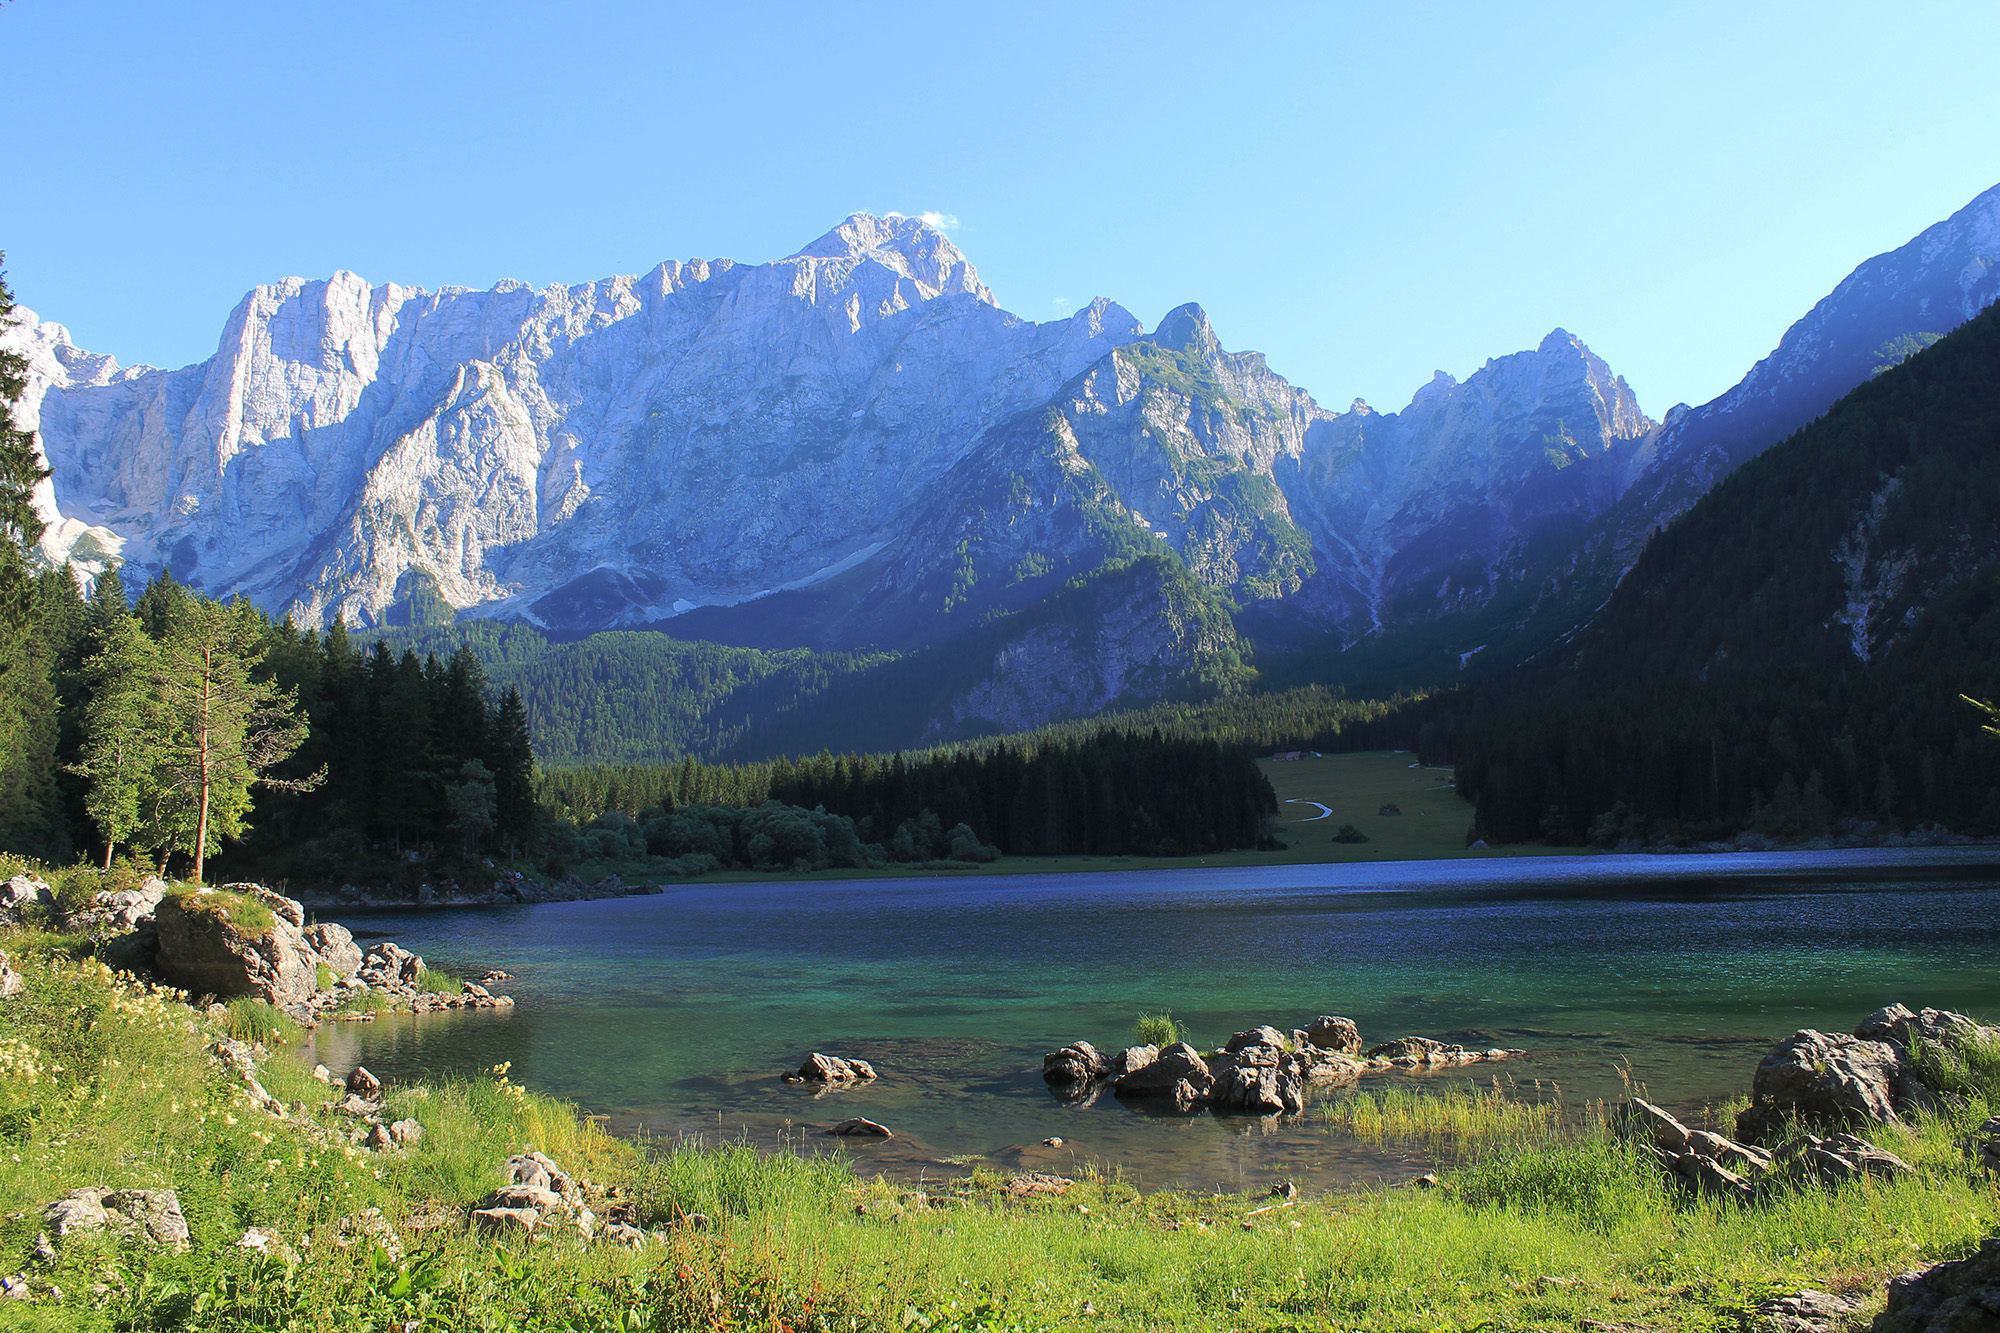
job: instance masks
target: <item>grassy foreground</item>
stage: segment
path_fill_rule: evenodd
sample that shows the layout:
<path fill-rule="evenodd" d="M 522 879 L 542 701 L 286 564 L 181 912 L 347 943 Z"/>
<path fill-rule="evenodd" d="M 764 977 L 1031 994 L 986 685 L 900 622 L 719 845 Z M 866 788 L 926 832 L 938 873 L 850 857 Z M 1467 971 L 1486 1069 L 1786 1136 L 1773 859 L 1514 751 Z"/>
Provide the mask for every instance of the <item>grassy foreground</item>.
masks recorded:
<path fill-rule="evenodd" d="M 391 1088 L 390 1110 L 426 1126 L 414 1148 L 375 1153 L 329 1140 L 317 1111 L 277 1118 L 256 1109 L 206 1049 L 218 1032 L 176 997 L 71 957 L 58 937 L 0 932 L 27 988 L 0 1003 L 0 1271 L 27 1274 L 35 1300 L 0 1302 L 0 1324 L 44 1330 L 959 1329 L 1576 1329 L 1584 1318 L 1664 1329 L 1736 1329 L 1738 1311 L 1773 1293 L 1878 1285 L 1886 1274 L 1966 1252 L 2000 1220 L 1993 1180 L 1975 1173 L 1957 1140 L 1988 1113 L 1992 1089 L 1974 1090 L 1955 1114 L 1882 1139 L 1920 1169 L 1915 1181 L 1793 1190 L 1752 1208 L 1688 1201 L 1602 1131 L 1516 1112 L 1375 1102 L 1348 1126 L 1360 1137 L 1466 1128 L 1466 1156 L 1439 1190 L 1393 1189 L 1298 1200 L 1139 1194 L 1114 1180 L 1083 1180 L 1061 1197 L 1014 1197 L 1001 1176 L 974 1175 L 930 1186 L 926 1202 L 820 1156 L 761 1157 L 745 1147 L 626 1143 L 606 1136 L 569 1109 L 497 1076 L 469 1083 Z M 555 1238 L 498 1242 L 467 1233 L 464 1210 L 494 1185 L 504 1156 L 531 1147 L 611 1190 L 663 1238 L 637 1252 Z M 175 1188 L 194 1236 L 186 1254 L 73 1237 L 50 1262 L 34 1258 L 43 1204 L 83 1185 Z M 283 1049 L 265 1060 L 263 1082 L 280 1101 L 317 1107 L 327 1094 Z M 247 1226 L 272 1227 L 304 1258 L 268 1259 L 235 1246 Z M 400 1259 L 341 1221 L 378 1207 L 401 1241 Z"/>

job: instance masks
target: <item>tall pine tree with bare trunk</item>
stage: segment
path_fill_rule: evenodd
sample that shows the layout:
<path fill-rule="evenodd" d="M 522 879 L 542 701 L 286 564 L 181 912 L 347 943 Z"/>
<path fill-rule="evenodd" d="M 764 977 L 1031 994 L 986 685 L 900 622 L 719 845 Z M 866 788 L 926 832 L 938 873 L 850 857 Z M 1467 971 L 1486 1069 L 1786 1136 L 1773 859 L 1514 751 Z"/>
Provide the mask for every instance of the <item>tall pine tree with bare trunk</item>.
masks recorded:
<path fill-rule="evenodd" d="M 308 731 L 294 693 L 261 676 L 263 625 L 254 608 L 242 601 L 226 605 L 192 597 L 179 607 L 160 647 L 157 687 L 163 721 L 153 818 L 167 846 L 186 848 L 193 861 L 192 879 L 201 882 L 207 856 L 226 838 L 240 837 L 246 828 L 254 786 L 306 791 L 324 778 L 323 770 L 303 780 L 280 780 L 270 771 L 300 748 Z"/>

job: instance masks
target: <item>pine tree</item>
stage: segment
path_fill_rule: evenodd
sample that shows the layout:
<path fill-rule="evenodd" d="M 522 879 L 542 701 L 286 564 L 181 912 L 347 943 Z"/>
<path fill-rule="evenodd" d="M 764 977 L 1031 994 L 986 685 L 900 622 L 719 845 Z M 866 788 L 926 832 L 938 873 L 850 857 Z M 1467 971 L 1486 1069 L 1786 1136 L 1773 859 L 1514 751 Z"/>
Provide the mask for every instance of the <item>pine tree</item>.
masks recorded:
<path fill-rule="evenodd" d="M 297 750 L 307 734 L 306 720 L 298 713 L 295 695 L 258 676 L 264 623 L 253 607 L 240 601 L 227 606 L 201 599 L 188 599 L 168 629 L 156 677 L 165 723 L 156 814 L 170 845 L 186 846 L 193 861 L 193 879 L 201 881 L 207 855 L 226 837 L 242 836 L 252 806 L 251 787 L 260 784 L 303 790 L 317 785 L 323 773 L 301 780 L 278 780 L 269 771 Z"/>
<path fill-rule="evenodd" d="M 495 786 L 495 809 L 500 839 L 517 848 L 526 843 L 532 831 L 535 809 L 534 784 L 534 760 L 525 706 L 518 689 L 509 688 L 495 713 L 491 734 L 491 758 L 488 764 Z"/>

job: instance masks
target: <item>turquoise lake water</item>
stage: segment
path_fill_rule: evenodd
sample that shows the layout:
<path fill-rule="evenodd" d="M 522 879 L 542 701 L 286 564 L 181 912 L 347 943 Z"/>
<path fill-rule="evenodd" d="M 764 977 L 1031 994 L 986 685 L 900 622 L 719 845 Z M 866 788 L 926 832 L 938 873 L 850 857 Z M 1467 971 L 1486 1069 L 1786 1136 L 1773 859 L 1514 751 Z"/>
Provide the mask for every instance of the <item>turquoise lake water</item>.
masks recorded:
<path fill-rule="evenodd" d="M 1426 1080 L 1512 1080 L 1528 1093 L 1584 1100 L 1618 1095 L 1627 1076 L 1667 1104 L 1690 1109 L 1743 1091 L 1764 1048 L 1803 1025 L 1840 1030 L 1892 999 L 2000 1016 L 2000 850 L 1982 848 L 1699 856 L 1611 856 L 998 877 L 695 884 L 645 898 L 449 912 L 342 914 L 359 937 L 389 937 L 460 974 L 511 971 L 516 1010 L 329 1025 L 314 1037 L 318 1057 L 340 1071 L 359 1061 L 383 1076 L 479 1075 L 505 1060 L 518 1081 L 574 1100 L 618 1129 L 821 1146 L 827 1124 L 862 1114 L 898 1131 L 891 1142 L 844 1147 L 862 1168 L 903 1177 L 951 1172 L 971 1160 L 1059 1169 L 1113 1165 L 1143 1187 L 1253 1188 L 1284 1177 L 1317 1183 L 1399 1178 L 1424 1165 L 1422 1153 L 1365 1146 L 1331 1133 L 1319 1118 L 1157 1117 L 1105 1097 L 1087 1108 L 1062 1106 L 1040 1081 L 1041 1054 L 1078 1037 L 1108 1048 L 1127 1043 L 1137 1013 L 1169 1008 L 1206 1048 L 1259 1021 L 1288 1030 L 1322 1013 L 1353 1017 L 1370 1043 L 1413 1033 L 1528 1050 L 1524 1058 Z M 883 1074 L 877 1084 L 820 1097 L 779 1077 L 812 1050 L 869 1058 Z"/>

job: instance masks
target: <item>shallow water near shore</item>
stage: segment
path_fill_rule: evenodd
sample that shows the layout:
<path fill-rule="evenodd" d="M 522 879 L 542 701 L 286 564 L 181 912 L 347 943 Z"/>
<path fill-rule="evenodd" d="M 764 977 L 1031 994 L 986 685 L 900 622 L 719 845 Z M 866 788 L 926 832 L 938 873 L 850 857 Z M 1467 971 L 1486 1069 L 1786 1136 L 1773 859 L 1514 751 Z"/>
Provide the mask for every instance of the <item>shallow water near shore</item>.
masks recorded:
<path fill-rule="evenodd" d="M 1323 1013 L 1353 1017 L 1370 1043 L 1413 1033 L 1528 1050 L 1520 1059 L 1427 1077 L 1426 1086 L 1492 1082 L 1574 1103 L 1620 1095 L 1626 1077 L 1669 1105 L 1689 1110 L 1743 1092 L 1767 1044 L 1805 1025 L 1840 1030 L 1892 999 L 2000 1017 L 2000 848 L 1960 848 L 1697 856 L 1600 856 L 1032 876 L 696 884 L 641 898 L 429 913 L 343 914 L 356 933 L 388 936 L 458 974 L 506 969 L 517 1009 L 328 1025 L 314 1035 L 315 1056 L 341 1072 L 359 1061 L 385 1077 L 478 1076 L 506 1061 L 515 1080 L 574 1101 L 616 1129 L 830 1149 L 825 1127 L 857 1114 L 891 1125 L 897 1139 L 842 1146 L 859 1168 L 905 1178 L 952 1173 L 970 1161 L 1068 1171 L 1096 1163 L 1146 1187 L 1252 1189 L 1284 1178 L 1319 1187 L 1404 1178 L 1428 1164 L 1423 1148 L 1367 1145 L 1327 1128 L 1316 1111 L 1283 1119 L 1154 1116 L 1105 1095 L 1087 1107 L 1062 1106 L 1040 1080 L 1041 1054 L 1080 1037 L 1110 1049 L 1130 1042 L 1135 1015 L 1169 1008 L 1205 1050 L 1258 1021 L 1289 1029 Z M 779 1077 L 812 1050 L 867 1058 L 883 1073 L 878 1083 L 818 1096 Z M 1365 1089 L 1409 1084 L 1397 1074 L 1363 1083 Z"/>

